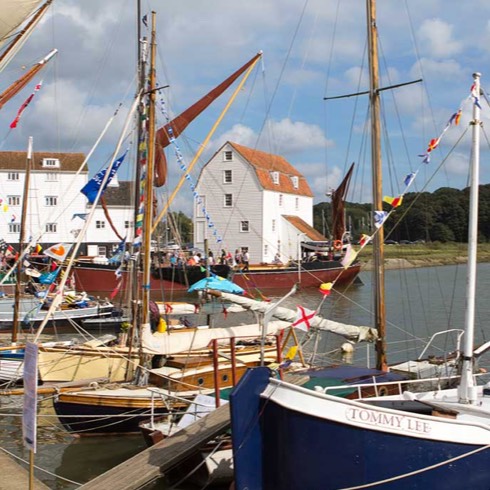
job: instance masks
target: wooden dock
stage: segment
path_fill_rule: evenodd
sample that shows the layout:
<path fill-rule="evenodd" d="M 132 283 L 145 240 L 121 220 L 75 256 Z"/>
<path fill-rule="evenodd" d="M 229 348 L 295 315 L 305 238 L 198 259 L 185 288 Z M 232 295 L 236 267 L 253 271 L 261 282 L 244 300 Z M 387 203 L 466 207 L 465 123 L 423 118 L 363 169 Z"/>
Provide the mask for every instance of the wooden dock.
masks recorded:
<path fill-rule="evenodd" d="M 25 490 L 29 488 L 29 472 L 28 468 L 19 464 L 12 458 L 0 450 L 0 474 L 2 475 L 0 479 L 0 490 Z M 33 488 L 36 490 L 49 490 L 49 487 L 35 478 Z"/>
<path fill-rule="evenodd" d="M 114 488 L 121 490 L 137 489 L 161 477 L 169 470 L 195 452 L 208 441 L 227 430 L 230 426 L 230 413 L 228 403 L 170 437 L 145 450 L 80 487 L 79 488 L 85 490 L 103 490 Z"/>

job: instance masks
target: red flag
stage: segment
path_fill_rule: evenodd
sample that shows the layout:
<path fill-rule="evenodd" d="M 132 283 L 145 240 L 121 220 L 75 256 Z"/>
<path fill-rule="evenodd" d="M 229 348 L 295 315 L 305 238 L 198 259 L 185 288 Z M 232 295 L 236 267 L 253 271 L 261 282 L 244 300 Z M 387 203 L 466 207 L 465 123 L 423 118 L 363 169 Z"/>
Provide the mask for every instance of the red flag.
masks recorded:
<path fill-rule="evenodd" d="M 36 85 L 33 92 L 24 102 L 19 109 L 15 118 L 10 125 L 11 130 L 12 129 L 16 128 L 22 114 L 29 104 L 33 98 L 36 92 L 40 90 L 42 85 L 42 81 Z"/>
<path fill-rule="evenodd" d="M 427 150 L 428 154 L 429 153 L 437 147 L 440 141 L 440 138 L 435 138 L 430 140 Z"/>
<path fill-rule="evenodd" d="M 311 326 L 311 320 L 316 316 L 316 311 L 312 311 L 305 308 L 299 305 L 297 307 L 297 316 L 295 322 L 291 325 L 305 331 L 309 330 Z"/>

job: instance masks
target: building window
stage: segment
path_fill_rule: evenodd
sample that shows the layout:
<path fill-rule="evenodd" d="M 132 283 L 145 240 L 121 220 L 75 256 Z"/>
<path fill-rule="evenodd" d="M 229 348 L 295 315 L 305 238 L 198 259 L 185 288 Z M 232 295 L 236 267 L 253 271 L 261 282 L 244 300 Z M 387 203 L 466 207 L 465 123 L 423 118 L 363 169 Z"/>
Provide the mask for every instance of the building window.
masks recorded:
<path fill-rule="evenodd" d="M 133 222 L 128 220 L 127 219 L 124 223 L 124 225 L 125 229 L 129 229 L 133 227 Z"/>
<path fill-rule="evenodd" d="M 105 229 L 105 221 L 101 220 L 97 220 L 96 223 L 96 229 Z"/>
<path fill-rule="evenodd" d="M 232 207 L 233 205 L 233 198 L 232 194 L 225 194 L 224 197 L 224 207 Z"/>
<path fill-rule="evenodd" d="M 7 180 L 14 181 L 18 181 L 19 179 L 19 173 L 17 172 L 10 172 L 9 171 Z"/>
<path fill-rule="evenodd" d="M 274 184 L 278 185 L 279 183 L 279 172 L 275 171 L 273 172 L 271 172 L 271 177 Z"/>
<path fill-rule="evenodd" d="M 19 206 L 20 204 L 20 196 L 8 196 L 7 200 L 9 206 Z"/>
<path fill-rule="evenodd" d="M 291 179 L 292 183 L 294 188 L 297 189 L 299 186 L 299 180 L 298 176 L 292 176 Z"/>
<path fill-rule="evenodd" d="M 249 226 L 249 221 L 240 221 L 240 231 L 243 232 L 248 232 L 250 231 Z"/>
<path fill-rule="evenodd" d="M 105 257 L 107 253 L 107 248 L 104 246 L 98 246 L 98 256 L 100 256 Z"/>
<path fill-rule="evenodd" d="M 279 199 L 278 197 L 279 202 L 279 206 L 282 207 L 283 205 L 283 194 L 279 194 Z"/>
<path fill-rule="evenodd" d="M 53 158 L 43 158 L 42 165 L 44 167 L 59 167 L 60 165 L 59 159 Z"/>
<path fill-rule="evenodd" d="M 276 230 L 276 221 L 274 218 L 272 221 L 272 227 L 271 225 L 272 232 L 275 232 Z"/>
<path fill-rule="evenodd" d="M 57 231 L 57 224 L 55 223 L 46 223 L 45 231 L 48 233 L 56 233 Z"/>
<path fill-rule="evenodd" d="M 264 256 L 268 256 L 268 244 L 264 244 Z"/>
<path fill-rule="evenodd" d="M 57 196 L 45 196 L 45 205 L 50 207 L 53 206 L 57 206 Z"/>
<path fill-rule="evenodd" d="M 9 223 L 8 227 L 9 233 L 20 233 L 20 223 Z"/>
<path fill-rule="evenodd" d="M 224 170 L 223 173 L 223 183 L 228 184 L 232 183 L 232 170 Z"/>
<path fill-rule="evenodd" d="M 46 176 L 46 181 L 49 182 L 57 182 L 59 178 L 59 174 L 55 172 L 51 173 L 47 173 Z"/>
<path fill-rule="evenodd" d="M 233 159 L 233 152 L 230 150 L 228 150 L 223 152 L 223 160 L 226 161 L 232 161 Z"/>
<path fill-rule="evenodd" d="M 298 210 L 299 208 L 299 199 L 297 196 L 295 199 L 295 209 Z"/>

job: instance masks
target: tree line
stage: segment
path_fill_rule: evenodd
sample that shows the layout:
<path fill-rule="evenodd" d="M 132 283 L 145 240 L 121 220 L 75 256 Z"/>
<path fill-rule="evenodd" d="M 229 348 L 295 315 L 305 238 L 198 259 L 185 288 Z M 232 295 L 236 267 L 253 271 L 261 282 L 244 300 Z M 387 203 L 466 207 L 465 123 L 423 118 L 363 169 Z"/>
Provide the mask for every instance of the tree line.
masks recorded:
<path fill-rule="evenodd" d="M 462 190 L 445 187 L 439 189 L 432 193 L 427 192 L 419 193 L 408 193 L 404 195 L 402 204 L 392 213 L 384 225 L 385 237 L 397 241 L 405 240 L 410 241 L 466 242 L 468 233 L 469 199 L 469 187 Z M 362 234 L 372 234 L 372 205 L 345 202 L 346 227 L 351 233 L 353 239 L 358 240 Z M 479 187 L 479 242 L 490 242 L 490 183 Z M 333 217 L 330 203 L 323 202 L 315 205 L 313 211 L 315 228 L 329 238 L 333 225 Z M 389 211 L 391 206 L 383 203 L 384 210 Z"/>

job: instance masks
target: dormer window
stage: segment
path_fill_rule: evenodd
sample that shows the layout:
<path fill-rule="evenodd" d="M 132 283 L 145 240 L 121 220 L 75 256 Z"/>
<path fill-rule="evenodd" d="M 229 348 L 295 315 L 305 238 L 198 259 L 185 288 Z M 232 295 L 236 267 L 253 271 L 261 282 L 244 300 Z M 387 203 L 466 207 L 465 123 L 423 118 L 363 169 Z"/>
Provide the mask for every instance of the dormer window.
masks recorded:
<path fill-rule="evenodd" d="M 279 185 L 279 172 L 275 171 L 273 171 L 272 173 L 271 171 L 271 176 L 272 180 L 275 185 Z"/>
<path fill-rule="evenodd" d="M 292 176 L 291 179 L 293 186 L 296 189 L 298 189 L 299 185 L 299 180 L 298 176 Z"/>
<path fill-rule="evenodd" d="M 44 167 L 54 168 L 58 168 L 60 167 L 60 163 L 59 159 L 55 158 L 43 158 L 42 165 Z"/>
<path fill-rule="evenodd" d="M 231 150 L 227 150 L 223 152 L 223 160 L 226 161 L 232 161 L 233 159 L 233 152 Z"/>

